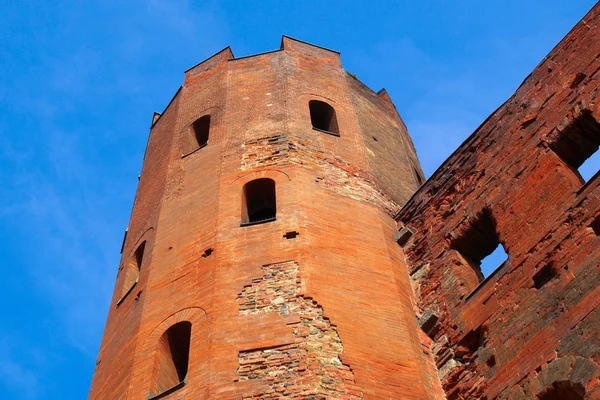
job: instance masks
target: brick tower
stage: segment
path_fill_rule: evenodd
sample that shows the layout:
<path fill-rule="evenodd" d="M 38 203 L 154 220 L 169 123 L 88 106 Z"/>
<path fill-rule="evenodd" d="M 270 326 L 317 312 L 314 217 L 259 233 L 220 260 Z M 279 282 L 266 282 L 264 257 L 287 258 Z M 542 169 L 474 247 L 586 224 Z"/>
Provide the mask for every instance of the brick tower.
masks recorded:
<path fill-rule="evenodd" d="M 395 214 L 424 180 L 411 139 L 385 90 L 375 93 L 342 68 L 338 53 L 283 36 L 281 50 L 235 59 L 229 47 L 185 72 L 185 82 L 162 114 L 155 114 L 108 317 L 89 398 L 95 400 L 144 399 L 441 399 L 436 369 L 423 352 L 415 315 L 411 285 L 401 248 L 395 243 Z"/>

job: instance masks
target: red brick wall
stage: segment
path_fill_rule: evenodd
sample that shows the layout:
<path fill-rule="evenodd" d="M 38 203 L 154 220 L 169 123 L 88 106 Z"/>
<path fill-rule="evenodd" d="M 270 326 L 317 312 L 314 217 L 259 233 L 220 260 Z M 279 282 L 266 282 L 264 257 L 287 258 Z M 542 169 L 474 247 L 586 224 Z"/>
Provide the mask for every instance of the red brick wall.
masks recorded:
<path fill-rule="evenodd" d="M 430 350 L 434 355 L 442 383 L 449 399 L 536 399 L 567 386 L 580 397 L 567 397 L 564 393 L 551 398 L 600 399 L 600 338 L 600 297 L 598 291 L 600 279 L 600 239 L 592 226 L 600 215 L 600 178 L 598 174 L 584 184 L 573 170 L 552 149 L 558 138 L 571 133 L 574 125 L 584 120 L 586 134 L 590 135 L 584 146 L 589 152 L 600 143 L 600 127 L 593 120 L 600 121 L 600 4 L 596 6 L 532 73 L 512 97 L 489 117 L 412 198 L 398 216 L 398 222 L 416 232 L 405 246 L 419 311 L 431 337 Z M 508 260 L 481 285 L 469 264 L 457 245 L 473 221 L 484 212 L 490 212 L 498 238 L 508 253 Z M 538 279 L 543 268 L 552 271 L 546 284 Z M 440 319 L 436 322 L 428 318 L 433 313 Z"/>
<path fill-rule="evenodd" d="M 341 67 L 338 53 L 284 37 L 281 50 L 234 60 L 228 48 L 190 70 L 176 99 L 153 127 L 123 257 L 125 263 L 148 226 L 146 256 L 137 287 L 118 307 L 112 306 L 89 399 L 146 399 L 156 375 L 155 358 L 162 334 L 180 320 L 192 322 L 189 369 L 185 384 L 166 396 L 170 399 L 212 398 L 217 399 L 266 398 L 270 393 L 336 398 L 390 399 L 401 395 L 408 399 L 443 398 L 432 362 L 423 354 L 406 265 L 401 250 L 393 240 L 396 225 L 392 217 L 417 185 L 411 170 L 419 168 L 416 155 L 401 121 L 384 95 L 379 96 L 352 80 Z M 263 176 L 276 181 L 277 219 L 270 223 L 240 227 L 243 184 Z M 181 142 L 188 126 L 205 113 L 212 114 L 208 146 L 182 158 Z M 340 138 L 311 128 L 308 100 L 323 100 L 335 108 L 340 131 Z M 240 295 L 246 306 L 256 301 L 284 303 L 290 312 L 241 312 Z M 245 365 L 257 363 L 272 373 L 290 374 L 293 387 L 280 377 L 271 382 L 265 373 L 249 374 Z M 297 361 L 277 363 L 264 355 L 283 349 Z M 367 150 L 368 130 L 377 130 L 380 146 Z M 274 266 L 293 266 L 292 279 L 287 272 L 269 277 Z M 289 279 L 294 280 L 293 291 L 281 297 L 277 291 L 290 291 Z M 298 232 L 296 238 L 286 238 L 286 232 Z M 372 154 L 382 154 L 381 160 L 374 160 Z M 251 291 L 264 292 L 259 299 Z"/>

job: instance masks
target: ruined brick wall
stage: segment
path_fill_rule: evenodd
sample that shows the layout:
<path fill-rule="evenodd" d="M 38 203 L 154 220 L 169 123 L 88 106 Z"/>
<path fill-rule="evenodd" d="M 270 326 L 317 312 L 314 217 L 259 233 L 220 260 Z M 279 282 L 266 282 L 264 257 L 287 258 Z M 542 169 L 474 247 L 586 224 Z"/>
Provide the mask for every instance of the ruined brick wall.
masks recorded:
<path fill-rule="evenodd" d="M 404 245 L 422 326 L 429 336 L 424 336 L 424 345 L 435 359 L 442 385 L 449 399 L 600 399 L 600 298 L 598 291 L 600 280 L 600 174 L 584 182 L 577 172 L 578 165 L 599 147 L 600 141 L 600 5 L 596 5 L 526 79 L 516 93 L 481 125 L 419 190 L 398 215 L 399 226 L 416 232 Z M 482 282 L 477 261 L 493 249 L 499 242 L 508 253 L 508 260 Z"/>
<path fill-rule="evenodd" d="M 364 397 L 356 384 L 354 375 L 349 367 L 343 364 L 339 357 L 343 350 L 343 346 L 336 328 L 324 315 L 323 310 L 315 301 L 302 295 L 301 281 L 298 276 L 298 264 L 293 261 L 263 266 L 263 277 L 254 279 L 238 296 L 240 315 L 259 315 L 263 313 L 275 313 L 282 317 L 293 330 L 293 343 L 257 350 L 243 351 L 239 353 L 239 366 L 238 371 L 239 381 L 254 380 L 258 382 L 257 388 L 244 395 L 244 399 L 267 399 L 275 397 L 292 399 L 311 397 L 315 399 L 340 398 L 351 400 L 358 400 Z"/>
<path fill-rule="evenodd" d="M 396 224 L 392 217 L 418 184 L 412 173 L 404 178 L 403 173 L 419 166 L 402 122 L 384 93 L 378 95 L 355 83 L 343 69 L 336 52 L 284 37 L 281 50 L 237 59 L 228 48 L 187 71 L 184 84 L 169 107 L 153 125 L 138 194 L 123 255 L 124 264 L 142 241 L 147 240 L 138 283 L 128 296 L 113 299 L 89 399 L 140 399 L 158 395 L 157 372 L 163 370 L 158 349 L 171 327 L 182 322 L 192 323 L 187 368 L 177 370 L 183 380 L 159 396 L 168 399 L 228 399 L 269 398 L 390 399 L 400 393 L 409 400 L 443 398 L 433 362 L 423 353 L 406 264 L 401 250 L 393 240 Z M 276 219 L 260 224 L 242 224 L 244 184 L 264 177 L 276 183 Z M 340 136 L 313 129 L 308 107 L 311 100 L 323 101 L 334 107 Z M 210 115 L 209 142 L 195 149 L 190 127 L 199 117 Z M 383 147 L 369 151 L 366 147 L 367 130 L 377 130 Z M 388 154 L 375 162 L 370 152 Z M 153 227 L 146 232 L 136 227 L 144 222 Z M 377 128 L 372 123 L 382 117 L 384 123 Z"/>

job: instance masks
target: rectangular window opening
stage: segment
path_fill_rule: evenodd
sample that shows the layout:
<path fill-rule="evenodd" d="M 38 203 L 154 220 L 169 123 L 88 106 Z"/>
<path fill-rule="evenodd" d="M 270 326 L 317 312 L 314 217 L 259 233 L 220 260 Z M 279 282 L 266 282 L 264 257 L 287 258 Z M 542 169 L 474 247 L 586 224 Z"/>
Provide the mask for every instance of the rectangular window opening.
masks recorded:
<path fill-rule="evenodd" d="M 495 271 L 508 259 L 508 255 L 499 239 L 494 218 L 488 208 L 479 213 L 462 234 L 458 238 L 453 241 L 452 247 L 460 253 L 473 270 L 480 283 Z"/>
<path fill-rule="evenodd" d="M 583 184 L 592 178 L 600 170 L 600 152 L 598 152 L 600 144 L 600 125 L 592 115 L 589 110 L 583 110 L 579 116 L 560 133 L 554 142 L 550 144 L 550 148 L 557 154 L 578 177 Z"/>
<path fill-rule="evenodd" d="M 498 244 L 494 251 L 483 259 L 482 258 L 481 265 L 481 269 L 484 279 L 489 277 L 494 271 L 504 264 L 504 262 L 508 260 L 508 255 L 505 250 L 502 244 L 498 243 Z"/>
<path fill-rule="evenodd" d="M 557 274 L 557 269 L 555 268 L 554 263 L 550 262 L 543 267 L 539 269 L 533 277 L 534 287 L 539 290 L 547 283 L 553 279 Z"/>

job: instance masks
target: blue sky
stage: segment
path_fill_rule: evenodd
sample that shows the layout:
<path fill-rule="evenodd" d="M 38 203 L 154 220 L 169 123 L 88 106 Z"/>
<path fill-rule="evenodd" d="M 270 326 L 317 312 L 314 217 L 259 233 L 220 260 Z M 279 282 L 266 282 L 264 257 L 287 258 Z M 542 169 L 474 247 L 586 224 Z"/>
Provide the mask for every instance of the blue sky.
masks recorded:
<path fill-rule="evenodd" d="M 282 33 L 342 52 L 343 65 L 376 91 L 385 86 L 408 126 L 427 176 L 514 90 L 534 67 L 594 4 L 592 0 L 466 1 L 260 1 L 195 2 L 158 0 L 102 1 L 4 1 L 0 7 L 0 179 L 0 249 L 2 253 L 0 290 L 4 313 L 0 323 L 0 393 L 11 399 L 79 399 L 86 398 L 119 261 L 122 236 L 129 218 L 152 113 L 162 111 L 183 80 L 183 71 L 230 44 L 236 57 L 277 49 Z"/>

